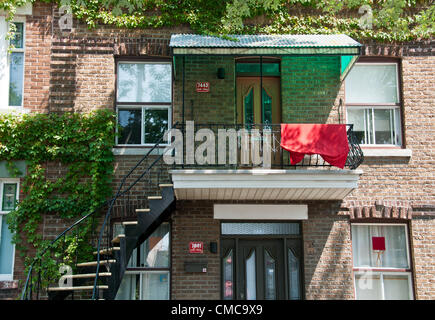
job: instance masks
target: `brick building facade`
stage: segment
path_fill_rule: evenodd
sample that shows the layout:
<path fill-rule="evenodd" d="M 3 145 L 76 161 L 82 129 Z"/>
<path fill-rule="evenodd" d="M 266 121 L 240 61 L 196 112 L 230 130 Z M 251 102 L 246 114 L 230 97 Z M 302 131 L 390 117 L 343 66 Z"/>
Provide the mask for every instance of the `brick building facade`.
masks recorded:
<path fill-rule="evenodd" d="M 330 186 L 330 193 L 316 189 L 314 180 L 295 187 L 282 187 L 250 194 L 248 188 L 233 185 L 256 182 L 247 178 L 228 177 L 230 195 L 221 194 L 213 188 L 213 175 L 200 187 L 176 187 L 178 179 L 181 186 L 190 173 L 170 171 L 174 181 L 176 204 L 163 224 L 169 227 L 145 241 L 145 255 L 152 251 L 154 238 L 167 241 L 159 248 L 170 256 L 165 261 L 136 271 L 128 266 L 124 277 L 140 277 L 142 293 L 136 297 L 128 293 L 132 286 L 122 282 L 118 298 L 141 298 L 200 299 L 249 298 L 250 257 L 262 247 L 267 253 L 260 261 L 264 266 L 255 265 L 257 272 L 270 270 L 274 277 L 256 281 L 256 298 L 345 299 L 370 298 L 435 299 L 435 207 L 434 148 L 435 58 L 434 40 L 428 40 L 397 44 L 383 44 L 356 40 L 362 44 L 359 58 L 345 80 L 340 80 L 340 55 L 282 55 L 264 54 L 264 63 L 279 64 L 279 75 L 260 72 L 266 86 L 269 78 L 279 78 L 280 123 L 319 123 L 324 124 L 353 123 L 364 153 L 364 162 L 356 169 L 342 169 L 357 179 L 357 188 L 344 185 Z M 145 30 L 126 30 L 102 26 L 90 31 L 85 24 L 74 18 L 73 30 L 61 30 L 58 25 L 59 13 L 57 7 L 46 3 L 37 2 L 17 16 L 24 25 L 24 40 L 23 95 L 21 111 L 45 113 L 85 112 L 103 107 L 135 116 L 136 109 L 141 119 L 158 114 L 163 123 L 181 123 L 192 120 L 196 123 L 229 125 L 246 122 L 247 109 L 238 105 L 238 78 L 244 76 L 237 66 L 241 63 L 259 65 L 259 54 L 247 57 L 227 54 L 175 54 L 170 42 L 173 34 L 191 33 L 187 27 Z M 153 99 L 142 96 L 133 105 L 129 99 L 131 82 L 122 92 L 118 83 L 127 72 L 119 66 L 135 63 L 169 65 L 171 98 L 153 105 Z M 154 141 L 146 136 L 133 143 L 120 136 L 123 142 L 114 147 L 115 161 L 114 191 L 126 172 L 143 157 Z M 360 101 L 361 97 L 350 89 L 358 81 L 357 66 L 375 75 L 381 65 L 384 78 L 394 73 L 395 81 L 388 80 L 387 92 L 377 92 L 379 101 Z M 235 218 L 216 219 L 216 205 L 244 205 L 270 206 L 287 205 L 287 213 L 270 220 L 264 211 L 259 218 L 243 218 L 236 211 Z M 239 227 L 249 230 L 248 224 L 270 223 L 272 228 L 288 223 L 290 229 L 299 224 L 299 231 L 279 237 L 275 234 L 224 234 L 225 223 L 239 223 Z M 22 258 L 15 253 L 12 275 L 0 280 L 0 299 L 17 298 L 23 286 L 17 282 L 26 278 Z M 41 228 L 44 238 L 51 239 L 72 223 L 47 215 Z M 364 235 L 388 239 L 383 254 L 370 248 L 354 247 L 365 239 Z M 293 167 L 280 173 L 292 181 L 292 170 L 307 170 L 299 174 L 307 176 L 310 170 L 328 170 L 344 179 L 341 171 L 307 166 L 309 169 Z M 361 276 L 368 276 L 374 283 L 374 291 L 356 288 Z M 306 206 L 306 217 L 292 218 L 292 208 L 299 205 Z M 189 253 L 189 242 L 203 242 L 203 254 Z M 196 82 L 209 82 L 210 92 L 204 93 L 196 92 Z M 194 264 L 206 267 L 206 272 L 190 272 L 187 267 Z M 396 93 L 395 101 L 383 101 L 392 86 Z M 273 250 L 283 247 L 278 239 L 284 239 L 284 256 L 273 255 Z M 274 239 L 269 249 L 253 242 Z M 2 184 L 10 183 L 7 173 L 0 170 Z M 153 295 L 148 292 L 153 285 L 157 288 L 166 292 Z M 364 119 L 363 124 L 352 121 L 361 111 Z M 6 102 L 0 108 L 7 112 L 15 109 Z M 58 164 L 49 164 L 50 169 L 61 174 Z M 368 260 L 376 264 L 385 257 L 385 265 L 366 265 Z M 173 167 L 158 167 L 166 176 Z M 274 185 L 275 175 L 261 181 Z M 281 276 L 285 285 L 281 288 L 274 288 Z M 292 270 L 290 259 L 296 259 L 299 267 Z M 215 75 L 223 67 L 225 74 L 223 80 Z M 374 134 L 383 137 L 388 132 L 384 142 L 375 140 Z M 374 125 L 389 127 L 377 131 Z M 238 252 L 244 245 L 249 253 Z M 401 292 L 398 296 L 391 296 L 394 290 Z M 159 275 L 159 281 L 153 278 L 153 272 Z M 390 256 L 387 249 L 397 250 Z M 245 76 L 258 78 L 258 73 Z M 226 262 L 232 267 L 225 270 Z M 203 171 L 196 174 L 206 176 Z"/>

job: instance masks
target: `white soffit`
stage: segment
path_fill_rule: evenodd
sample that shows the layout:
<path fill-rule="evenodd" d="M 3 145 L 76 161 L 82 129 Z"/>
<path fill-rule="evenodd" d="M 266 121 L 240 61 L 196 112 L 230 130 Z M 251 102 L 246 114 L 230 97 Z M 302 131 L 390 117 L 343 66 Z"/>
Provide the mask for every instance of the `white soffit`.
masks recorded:
<path fill-rule="evenodd" d="M 214 204 L 214 219 L 225 220 L 300 220 L 304 220 L 308 219 L 308 205 L 277 205 L 255 204 Z"/>
<path fill-rule="evenodd" d="M 257 169 L 253 170 L 174 170 L 170 171 L 177 199 L 182 200 L 341 200 L 358 187 L 358 182 L 363 170 L 276 170 Z"/>

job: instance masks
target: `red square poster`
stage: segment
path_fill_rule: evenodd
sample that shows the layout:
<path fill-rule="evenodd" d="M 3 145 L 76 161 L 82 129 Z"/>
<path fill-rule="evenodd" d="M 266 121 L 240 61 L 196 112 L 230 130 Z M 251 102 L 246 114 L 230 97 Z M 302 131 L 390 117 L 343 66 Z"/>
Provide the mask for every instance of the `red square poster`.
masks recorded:
<path fill-rule="evenodd" d="M 385 251 L 385 237 L 372 237 L 372 242 L 373 250 Z"/>

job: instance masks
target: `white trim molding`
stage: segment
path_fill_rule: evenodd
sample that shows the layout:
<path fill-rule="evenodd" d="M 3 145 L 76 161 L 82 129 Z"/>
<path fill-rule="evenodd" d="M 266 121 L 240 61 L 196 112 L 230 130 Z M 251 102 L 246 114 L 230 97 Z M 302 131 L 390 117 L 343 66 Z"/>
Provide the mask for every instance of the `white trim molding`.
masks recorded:
<path fill-rule="evenodd" d="M 374 148 L 370 149 L 362 147 L 362 152 L 363 150 L 364 157 L 384 157 L 382 158 L 391 157 L 400 157 L 411 158 L 412 156 L 412 150 L 410 149 L 388 148 Z"/>
<path fill-rule="evenodd" d="M 258 204 L 214 204 L 214 219 L 225 220 L 298 220 L 308 220 L 308 205 L 282 205 L 278 204 L 274 205 Z"/>
<path fill-rule="evenodd" d="M 341 200 L 357 187 L 362 170 L 281 170 L 256 169 L 252 170 L 170 170 L 176 197 L 181 200 Z"/>

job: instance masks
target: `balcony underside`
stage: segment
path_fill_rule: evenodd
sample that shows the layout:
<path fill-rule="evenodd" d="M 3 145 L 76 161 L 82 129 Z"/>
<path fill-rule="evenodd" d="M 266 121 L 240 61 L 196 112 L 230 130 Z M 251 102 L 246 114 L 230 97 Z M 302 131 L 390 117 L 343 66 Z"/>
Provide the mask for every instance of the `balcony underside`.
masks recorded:
<path fill-rule="evenodd" d="M 176 198 L 180 200 L 304 200 L 342 200 L 357 187 L 362 170 L 307 170 L 303 169 L 289 170 L 278 170 L 255 169 L 251 170 L 172 170 L 171 172 Z"/>

